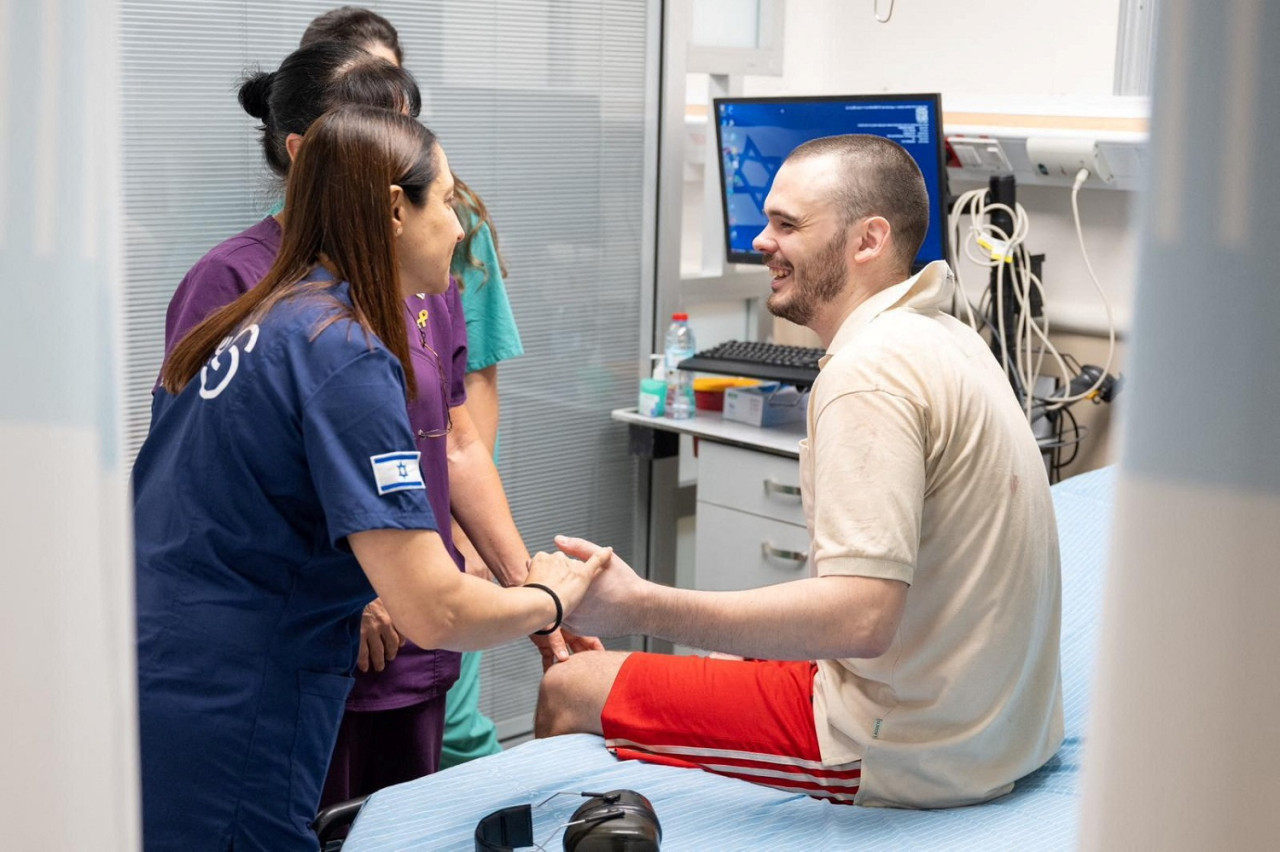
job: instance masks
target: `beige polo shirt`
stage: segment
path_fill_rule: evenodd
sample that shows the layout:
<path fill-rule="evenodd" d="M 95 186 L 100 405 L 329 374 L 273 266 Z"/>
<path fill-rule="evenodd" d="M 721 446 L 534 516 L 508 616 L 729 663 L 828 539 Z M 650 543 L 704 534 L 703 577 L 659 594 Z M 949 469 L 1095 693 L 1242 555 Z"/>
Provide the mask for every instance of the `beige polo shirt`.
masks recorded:
<path fill-rule="evenodd" d="M 863 760 L 858 804 L 921 807 L 955 806 L 982 801 L 1011 791 L 1013 781 L 1041 766 L 1061 745 L 1063 728 L 1059 667 L 1060 585 L 1057 534 L 1045 466 L 1009 383 L 981 337 L 943 311 L 952 294 L 944 263 L 936 261 L 912 279 L 883 291 L 857 308 L 837 332 L 812 391 L 806 440 L 801 443 L 802 488 L 816 574 L 890 578 L 910 583 L 901 624 L 888 652 L 875 659 L 819 660 L 813 704 L 822 759 L 828 765 Z"/>

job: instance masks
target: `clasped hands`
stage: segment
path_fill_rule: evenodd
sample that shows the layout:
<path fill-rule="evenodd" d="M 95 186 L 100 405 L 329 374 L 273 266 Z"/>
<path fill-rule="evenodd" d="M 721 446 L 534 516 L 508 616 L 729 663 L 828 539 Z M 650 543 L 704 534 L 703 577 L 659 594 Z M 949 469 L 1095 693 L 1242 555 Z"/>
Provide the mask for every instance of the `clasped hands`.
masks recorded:
<path fill-rule="evenodd" d="M 584 539 L 557 536 L 556 543 L 561 553 L 538 553 L 530 561 L 526 582 L 540 582 L 556 590 L 565 611 L 564 627 L 548 635 L 533 635 L 529 637 L 539 651 L 544 670 L 578 652 L 605 649 L 598 636 L 626 635 L 626 629 L 618 629 L 617 612 L 612 601 L 620 601 L 629 587 L 642 582 L 630 567 L 608 548 L 602 548 Z M 381 672 L 397 655 L 406 640 L 395 627 L 380 599 L 375 599 L 362 611 L 361 635 L 357 665 L 361 672 Z"/>

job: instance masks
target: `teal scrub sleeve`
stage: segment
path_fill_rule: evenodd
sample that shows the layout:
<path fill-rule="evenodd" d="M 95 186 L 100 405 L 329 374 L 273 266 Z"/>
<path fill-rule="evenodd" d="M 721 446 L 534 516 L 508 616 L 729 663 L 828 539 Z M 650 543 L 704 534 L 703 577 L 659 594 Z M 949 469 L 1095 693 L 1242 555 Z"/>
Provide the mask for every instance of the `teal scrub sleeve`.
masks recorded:
<path fill-rule="evenodd" d="M 472 240 L 471 251 L 484 265 L 483 270 L 464 261 L 454 268 L 461 277 L 463 309 L 466 321 L 468 348 L 467 372 L 473 372 L 521 355 L 524 351 L 503 280 L 497 253 L 489 225 L 483 222 Z"/>

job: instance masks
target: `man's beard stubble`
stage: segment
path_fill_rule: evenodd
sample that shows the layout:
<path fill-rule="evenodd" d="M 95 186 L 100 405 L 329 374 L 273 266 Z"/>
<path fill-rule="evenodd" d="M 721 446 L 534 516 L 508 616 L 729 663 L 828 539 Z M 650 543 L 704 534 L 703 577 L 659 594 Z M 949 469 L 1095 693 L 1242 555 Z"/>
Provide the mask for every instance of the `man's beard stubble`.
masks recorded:
<path fill-rule="evenodd" d="M 818 308 L 836 298 L 846 286 L 847 264 L 844 257 L 847 238 L 847 231 L 837 239 L 827 245 L 822 252 L 801 268 L 791 267 L 793 280 L 786 294 L 775 292 L 770 295 L 766 304 L 771 313 L 781 318 L 806 327 Z M 770 255 L 765 258 L 766 264 L 772 259 Z"/>

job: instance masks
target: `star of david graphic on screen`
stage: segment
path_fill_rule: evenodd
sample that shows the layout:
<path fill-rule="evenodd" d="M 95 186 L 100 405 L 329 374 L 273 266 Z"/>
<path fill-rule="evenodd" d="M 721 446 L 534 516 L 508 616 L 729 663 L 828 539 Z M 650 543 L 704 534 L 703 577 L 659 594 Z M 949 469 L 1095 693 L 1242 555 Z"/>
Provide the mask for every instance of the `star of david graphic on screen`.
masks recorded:
<path fill-rule="evenodd" d="M 735 159 L 732 182 L 734 192 L 749 195 L 756 209 L 762 210 L 774 177 L 783 161 L 783 157 L 766 157 L 760 152 L 753 139 L 748 138 L 745 143 L 741 155 Z"/>
<path fill-rule="evenodd" d="M 930 197 L 930 225 L 915 266 L 946 257 L 945 211 L 947 193 L 939 95 L 934 94 L 779 98 L 723 98 L 714 100 L 726 243 L 726 258 L 731 262 L 762 263 L 762 256 L 752 248 L 752 241 L 768 223 L 763 208 L 774 177 L 788 154 L 802 143 L 821 137 L 853 133 L 877 134 L 903 145 L 920 166 Z"/>

